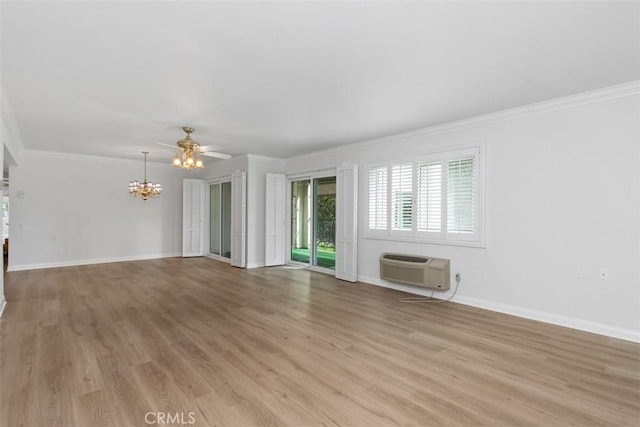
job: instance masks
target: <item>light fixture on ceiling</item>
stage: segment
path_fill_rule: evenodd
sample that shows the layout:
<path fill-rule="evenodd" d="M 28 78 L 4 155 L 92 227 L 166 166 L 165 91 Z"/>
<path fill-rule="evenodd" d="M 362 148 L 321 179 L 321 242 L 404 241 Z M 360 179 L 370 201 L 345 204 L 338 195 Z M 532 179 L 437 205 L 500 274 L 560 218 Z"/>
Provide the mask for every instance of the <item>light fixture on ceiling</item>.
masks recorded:
<path fill-rule="evenodd" d="M 144 157 L 144 182 L 135 181 L 131 181 L 128 186 L 129 192 L 131 196 L 141 198 L 146 201 L 150 198 L 157 198 L 161 195 L 162 187 L 159 183 L 148 182 L 147 179 L 146 167 L 148 151 L 143 151 Z"/>
<path fill-rule="evenodd" d="M 178 141 L 177 144 L 179 148 L 173 158 L 172 165 L 185 169 L 204 168 L 203 162 L 201 158 L 201 152 L 199 144 L 196 141 L 192 140 L 190 134 L 195 130 L 190 127 L 183 127 L 183 129 L 187 135 L 184 139 Z"/>
<path fill-rule="evenodd" d="M 178 148 L 172 162 L 172 165 L 185 169 L 200 169 L 205 167 L 201 156 L 207 156 L 226 160 L 232 157 L 231 155 L 215 151 L 211 151 L 221 148 L 214 146 L 202 146 L 196 141 L 191 138 L 190 134 L 194 132 L 194 128 L 185 126 L 181 128 L 187 134 L 185 138 L 177 141 L 176 145 L 170 145 L 158 142 L 157 144 L 174 148 Z"/>

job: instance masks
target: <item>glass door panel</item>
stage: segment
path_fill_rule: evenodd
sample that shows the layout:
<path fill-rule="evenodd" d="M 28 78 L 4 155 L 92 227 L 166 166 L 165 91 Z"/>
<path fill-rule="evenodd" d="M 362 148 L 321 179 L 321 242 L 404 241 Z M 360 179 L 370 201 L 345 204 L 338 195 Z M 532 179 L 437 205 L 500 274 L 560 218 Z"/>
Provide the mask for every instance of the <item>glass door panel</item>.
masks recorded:
<path fill-rule="evenodd" d="M 221 242 L 222 250 L 222 256 L 226 258 L 231 258 L 231 186 L 231 182 L 222 183 L 221 195 L 222 207 L 221 229 L 222 243 Z"/>
<path fill-rule="evenodd" d="M 227 258 L 231 258 L 231 182 L 210 184 L 210 226 L 209 253 Z"/>
<path fill-rule="evenodd" d="M 311 258 L 310 253 L 311 231 L 309 226 L 311 221 L 310 215 L 311 213 L 310 209 L 311 201 L 310 180 L 292 181 L 291 194 L 291 252 L 290 256 L 291 260 L 304 263 L 309 263 Z"/>
<path fill-rule="evenodd" d="M 221 188 L 220 184 L 210 184 L 210 254 L 221 255 L 220 223 L 221 225 Z"/>
<path fill-rule="evenodd" d="M 315 239 L 313 265 L 320 267 L 331 269 L 335 269 L 335 233 L 336 177 L 328 177 L 324 178 L 314 179 L 314 192 L 313 196 L 314 206 L 314 231 Z"/>

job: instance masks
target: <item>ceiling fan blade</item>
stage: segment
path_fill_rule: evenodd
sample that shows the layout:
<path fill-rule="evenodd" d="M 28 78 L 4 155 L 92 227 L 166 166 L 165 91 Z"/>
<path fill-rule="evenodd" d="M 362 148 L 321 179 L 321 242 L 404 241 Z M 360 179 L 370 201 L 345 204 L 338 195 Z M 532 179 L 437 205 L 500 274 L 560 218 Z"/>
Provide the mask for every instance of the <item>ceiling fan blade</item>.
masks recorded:
<path fill-rule="evenodd" d="M 222 147 L 215 145 L 208 145 L 206 146 L 199 146 L 199 149 L 204 152 L 205 151 L 213 151 L 220 150 Z"/>
<path fill-rule="evenodd" d="M 178 149 L 179 148 L 178 146 L 174 144 L 174 145 L 165 144 L 165 143 L 156 142 L 157 146 L 158 145 L 169 147 L 174 149 Z"/>
<path fill-rule="evenodd" d="M 231 158 L 232 156 L 228 154 L 216 152 L 202 152 L 201 154 L 205 156 L 218 158 L 226 160 Z"/>

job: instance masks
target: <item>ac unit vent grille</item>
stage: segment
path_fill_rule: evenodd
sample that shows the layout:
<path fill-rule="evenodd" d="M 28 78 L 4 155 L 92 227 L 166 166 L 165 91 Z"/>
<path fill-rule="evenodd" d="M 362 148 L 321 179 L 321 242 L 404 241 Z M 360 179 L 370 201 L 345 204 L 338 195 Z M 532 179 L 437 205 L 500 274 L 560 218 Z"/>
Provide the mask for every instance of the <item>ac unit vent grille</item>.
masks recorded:
<path fill-rule="evenodd" d="M 380 274 L 382 279 L 394 282 L 402 283 L 437 290 L 448 290 L 450 287 L 450 261 L 446 259 L 424 257 L 399 254 L 389 254 L 385 253 L 380 258 Z"/>
<path fill-rule="evenodd" d="M 429 258 L 412 256 L 395 254 L 385 254 L 383 255 L 384 259 L 388 259 L 392 260 L 408 262 L 417 263 L 427 263 L 429 260 Z"/>

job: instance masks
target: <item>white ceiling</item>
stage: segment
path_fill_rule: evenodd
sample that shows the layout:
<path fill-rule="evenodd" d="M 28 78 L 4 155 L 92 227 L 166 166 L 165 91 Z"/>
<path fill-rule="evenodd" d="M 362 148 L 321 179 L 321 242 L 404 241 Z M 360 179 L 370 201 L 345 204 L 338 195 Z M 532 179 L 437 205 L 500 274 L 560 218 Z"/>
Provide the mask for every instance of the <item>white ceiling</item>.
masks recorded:
<path fill-rule="evenodd" d="M 419 128 L 639 79 L 639 2 L 290 2 L 159 2 L 137 1 L 97 2 L 1 2 L 1 64 L 3 95 L 8 96 L 25 148 L 138 159 L 143 148 L 158 153 L 154 140 L 172 144 L 184 135 L 179 127 L 187 124 L 198 129 L 193 137 L 205 145 L 215 143 L 231 154 L 251 153 L 285 158 L 338 145 Z"/>

